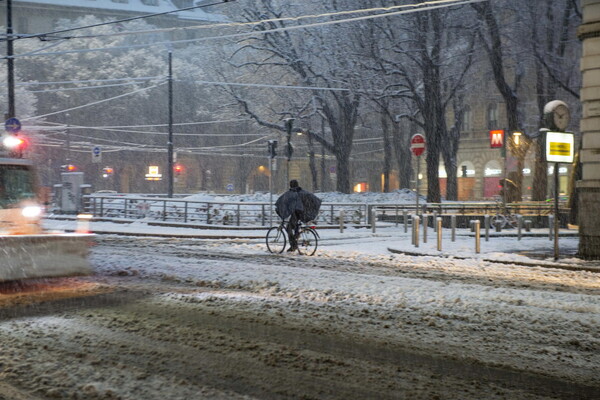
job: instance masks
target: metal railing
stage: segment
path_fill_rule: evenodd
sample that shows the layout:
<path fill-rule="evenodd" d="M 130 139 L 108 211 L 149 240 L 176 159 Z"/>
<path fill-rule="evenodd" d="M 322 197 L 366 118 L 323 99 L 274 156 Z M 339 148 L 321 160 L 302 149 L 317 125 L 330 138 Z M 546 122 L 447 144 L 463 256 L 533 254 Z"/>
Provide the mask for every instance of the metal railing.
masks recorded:
<path fill-rule="evenodd" d="M 184 223 L 199 225 L 264 226 L 270 225 L 271 215 L 274 224 L 279 223 L 274 207 L 271 211 L 268 202 L 236 202 L 218 201 L 210 202 L 179 199 L 155 198 L 111 195 L 107 196 L 91 195 L 84 198 L 85 210 L 96 218 L 125 219 L 131 220 L 144 219 L 158 221 Z M 344 211 L 344 223 L 351 225 L 364 225 L 368 223 L 368 215 L 369 205 L 358 203 L 323 203 L 316 222 L 325 225 L 339 225 L 340 210 Z"/>
<path fill-rule="evenodd" d="M 240 226 L 269 226 L 272 218 L 274 224 L 278 224 L 278 217 L 274 210 L 270 209 L 268 202 L 201 201 L 158 197 L 150 197 L 123 195 L 90 195 L 84 197 L 85 210 L 96 218 L 135 220 L 141 219 L 197 225 Z M 373 218 L 381 221 L 403 223 L 405 217 L 415 214 L 416 208 L 415 204 L 323 203 L 316 223 L 323 225 L 340 225 L 340 216 L 346 226 L 372 225 Z M 553 213 L 553 203 L 522 203 L 508 204 L 505 210 L 501 203 L 490 202 L 491 203 L 429 203 L 420 207 L 420 213 L 430 214 L 440 216 L 455 215 L 459 216 L 490 215 L 508 212 L 514 214 L 533 216 L 545 216 Z M 561 207 L 561 213 L 569 211 L 566 207 Z"/>

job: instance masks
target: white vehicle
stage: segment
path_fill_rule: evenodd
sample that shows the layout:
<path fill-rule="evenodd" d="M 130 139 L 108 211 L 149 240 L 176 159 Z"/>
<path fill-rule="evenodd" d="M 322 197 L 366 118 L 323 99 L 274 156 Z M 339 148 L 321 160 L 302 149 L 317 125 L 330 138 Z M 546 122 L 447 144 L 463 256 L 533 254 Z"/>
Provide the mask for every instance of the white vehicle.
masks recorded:
<path fill-rule="evenodd" d="M 0 281 L 4 281 L 34 278 L 91 274 L 92 271 L 87 261 L 88 250 L 93 235 L 87 234 L 49 233 L 42 229 L 41 220 L 43 210 L 37 192 L 39 188 L 33 163 L 29 160 L 15 157 L 11 147 L 15 138 L 9 137 L 14 140 L 4 140 L 0 146 Z M 18 146 L 23 142 L 17 142 Z"/>

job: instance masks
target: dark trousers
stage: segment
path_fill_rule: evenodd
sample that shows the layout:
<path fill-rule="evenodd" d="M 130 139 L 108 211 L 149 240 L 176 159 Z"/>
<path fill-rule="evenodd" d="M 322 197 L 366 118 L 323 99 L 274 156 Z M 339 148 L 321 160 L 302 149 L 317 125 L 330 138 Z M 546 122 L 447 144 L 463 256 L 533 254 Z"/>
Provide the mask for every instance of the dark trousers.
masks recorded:
<path fill-rule="evenodd" d="M 296 237 L 298 233 L 298 223 L 301 218 L 301 211 L 295 211 L 290 217 L 289 222 L 287 228 L 287 232 L 291 248 L 297 248 L 297 239 Z"/>

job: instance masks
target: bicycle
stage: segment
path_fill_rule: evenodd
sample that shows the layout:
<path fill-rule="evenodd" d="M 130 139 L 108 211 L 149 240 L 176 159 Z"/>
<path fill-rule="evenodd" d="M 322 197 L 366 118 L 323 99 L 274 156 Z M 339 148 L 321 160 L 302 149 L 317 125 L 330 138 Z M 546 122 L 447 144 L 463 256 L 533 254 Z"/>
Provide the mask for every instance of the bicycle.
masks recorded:
<path fill-rule="evenodd" d="M 306 255 L 310 256 L 314 255 L 317 249 L 319 236 L 314 226 L 307 226 L 299 220 L 296 234 L 297 244 L 297 250 L 300 255 Z M 272 227 L 267 231 L 266 240 L 267 247 L 270 253 L 281 253 L 285 250 L 286 244 L 290 241 L 287 237 L 287 231 L 288 221 L 283 220 L 279 226 Z"/>
<path fill-rule="evenodd" d="M 518 223 L 517 215 L 512 213 L 505 205 L 498 203 L 497 204 L 498 213 L 491 218 L 491 222 L 492 226 L 500 225 L 501 228 L 516 228 Z"/>

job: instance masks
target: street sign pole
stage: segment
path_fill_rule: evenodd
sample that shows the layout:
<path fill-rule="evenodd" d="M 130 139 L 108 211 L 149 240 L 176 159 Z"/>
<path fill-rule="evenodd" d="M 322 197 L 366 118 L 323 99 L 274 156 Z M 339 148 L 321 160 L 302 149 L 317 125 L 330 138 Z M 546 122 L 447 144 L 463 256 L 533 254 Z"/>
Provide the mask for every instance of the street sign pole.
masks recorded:
<path fill-rule="evenodd" d="M 554 222 L 554 260 L 557 261 L 559 257 L 559 202 L 559 164 L 557 161 L 554 165 L 554 211 L 555 215 Z"/>
<path fill-rule="evenodd" d="M 416 186 L 416 214 L 419 215 L 419 189 L 420 177 L 419 179 L 420 171 L 420 157 L 418 156 L 416 156 L 417 163 L 417 167 Z"/>
<path fill-rule="evenodd" d="M 419 179 L 420 171 L 420 156 L 424 153 L 425 149 L 425 137 L 420 134 L 416 134 L 411 137 L 410 143 L 410 148 L 412 153 L 416 156 L 417 162 L 416 190 L 416 214 L 419 215 L 419 189 L 420 177 Z"/>

